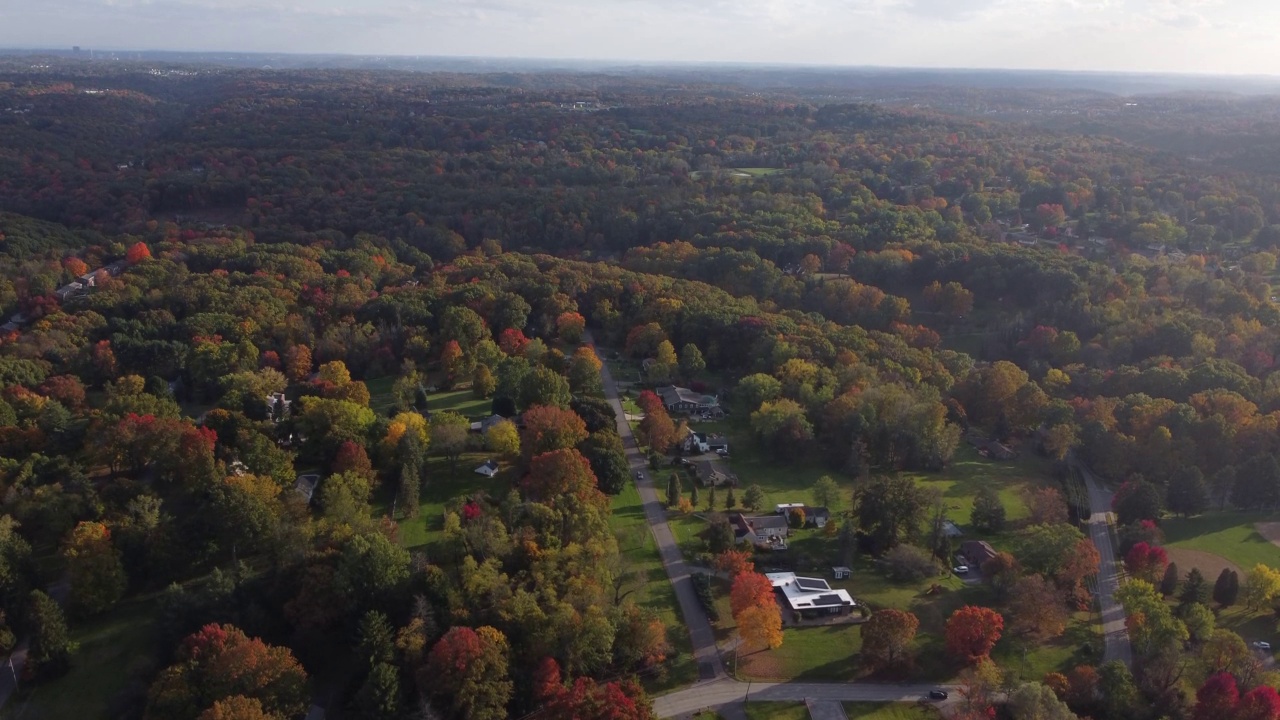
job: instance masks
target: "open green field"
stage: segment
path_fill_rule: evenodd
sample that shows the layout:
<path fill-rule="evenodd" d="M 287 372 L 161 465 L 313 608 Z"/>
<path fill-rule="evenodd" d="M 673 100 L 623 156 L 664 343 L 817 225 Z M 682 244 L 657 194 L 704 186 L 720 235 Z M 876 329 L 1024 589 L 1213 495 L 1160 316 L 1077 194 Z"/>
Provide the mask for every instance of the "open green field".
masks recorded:
<path fill-rule="evenodd" d="M 950 519 L 962 526 L 968 524 L 974 498 L 981 487 L 988 485 L 996 487 L 1010 522 L 1027 517 L 1027 510 L 1021 496 L 1027 490 L 1053 482 L 1050 462 L 1025 450 L 1013 461 L 996 461 L 983 458 L 969 444 L 963 444 L 957 451 L 951 465 L 941 473 L 910 473 L 920 484 L 940 490 L 948 502 Z M 699 431 L 726 432 L 730 438 L 731 457 L 729 464 L 732 472 L 738 476 L 742 486 L 759 484 L 766 494 L 766 509 L 783 502 L 815 502 L 809 491 L 821 476 L 831 475 L 850 498 L 852 493 L 852 481 L 811 458 L 802 458 L 792 462 L 777 462 L 755 441 L 745 420 L 735 418 L 734 422 L 697 423 L 693 427 Z M 839 506 L 830 509 L 835 513 L 850 509 L 851 500 L 844 500 Z"/>
<path fill-rule="evenodd" d="M 843 706 L 849 720 L 937 720 L 941 715 L 936 707 L 929 705 L 901 703 L 845 702 Z"/>
<path fill-rule="evenodd" d="M 457 412 L 465 417 L 471 418 L 488 415 L 491 407 L 491 400 L 483 398 L 476 398 L 469 387 L 431 394 L 428 398 L 428 408 L 431 412 L 450 410 Z M 395 403 L 390 391 L 396 379 L 391 375 L 366 381 L 370 396 L 370 406 L 379 416 L 385 416 Z"/>
<path fill-rule="evenodd" d="M 83 720 L 89 718 L 119 717 L 125 714 L 115 703 L 120 695 L 133 686 L 141 693 L 157 671 L 156 623 L 158 619 L 156 596 L 150 596 L 123 602 L 106 614 L 87 623 L 72 626 L 71 639 L 80 645 L 73 658 L 70 672 L 63 677 L 35 686 L 29 693 L 23 690 L 4 708 L 3 718 L 38 718 L 42 720 Z"/>
<path fill-rule="evenodd" d="M 1260 563 L 1273 567 L 1280 566 L 1280 549 L 1262 537 L 1253 526 L 1255 522 L 1275 519 L 1275 516 L 1262 513 L 1212 512 L 1189 518 L 1170 518 L 1163 521 L 1161 527 L 1165 534 L 1167 546 L 1185 548 L 1219 555 L 1234 563 L 1244 572 Z"/>
<path fill-rule="evenodd" d="M 993 650 L 992 657 L 1008 675 L 1026 681 L 1038 681 L 1050 672 L 1065 672 L 1079 665 L 1099 665 L 1102 659 L 1103 641 L 1099 616 L 1090 612 L 1081 612 L 1074 614 L 1063 636 L 1046 642 L 1034 643 L 1010 636 L 1003 637 Z"/>
<path fill-rule="evenodd" d="M 421 547 L 439 539 L 443 526 L 444 507 L 450 501 L 482 490 L 496 500 L 501 501 L 513 485 L 515 469 L 508 463 L 501 463 L 502 469 L 492 478 L 486 478 L 473 470 L 492 456 L 481 453 L 468 453 L 461 456 L 454 466 L 446 458 L 430 457 L 427 466 L 428 478 L 420 494 L 420 505 L 418 518 L 408 518 L 397 508 L 401 545 L 410 549 Z M 378 493 L 373 504 L 375 517 L 386 515 L 395 496 L 394 483 L 388 483 Z"/>
<path fill-rule="evenodd" d="M 622 493 L 612 499 L 611 527 L 617 540 L 626 570 L 634 575 L 626 588 L 634 591 L 631 597 L 638 606 L 654 610 L 668 628 L 668 639 L 675 651 L 675 659 L 668 664 L 665 674 L 645 678 L 646 689 L 652 693 L 662 693 L 693 682 L 697 679 L 697 670 L 692 653 L 691 639 L 682 620 L 674 590 L 668 579 L 660 558 L 655 540 L 648 527 L 638 489 L 632 481 L 627 483 Z"/>
<path fill-rule="evenodd" d="M 377 378 L 366 380 L 366 386 L 370 394 L 370 407 L 378 416 L 386 416 L 395 403 L 391 394 L 391 390 L 396 378 L 392 376 L 385 376 Z"/>
<path fill-rule="evenodd" d="M 751 720 L 809 720 L 808 709 L 804 703 L 790 702 L 750 702 L 745 704 L 746 716 Z"/>

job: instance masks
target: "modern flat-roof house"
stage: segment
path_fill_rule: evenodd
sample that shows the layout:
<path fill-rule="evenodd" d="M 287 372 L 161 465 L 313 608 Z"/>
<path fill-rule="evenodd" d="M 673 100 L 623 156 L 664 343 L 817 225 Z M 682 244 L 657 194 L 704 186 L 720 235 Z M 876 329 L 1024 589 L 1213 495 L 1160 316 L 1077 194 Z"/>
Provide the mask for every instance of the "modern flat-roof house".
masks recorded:
<path fill-rule="evenodd" d="M 845 589 L 832 589 L 825 579 L 818 578 L 802 577 L 790 572 L 766 573 L 773 587 L 781 592 L 790 608 L 802 617 L 819 617 L 825 615 L 846 615 L 858 604 Z"/>
<path fill-rule="evenodd" d="M 785 517 L 777 515 L 754 517 L 747 517 L 740 513 L 736 513 L 730 519 L 735 531 L 735 539 L 739 542 L 749 541 L 755 545 L 771 549 L 781 550 L 786 549 L 786 539 L 789 535 L 789 527 Z"/>
<path fill-rule="evenodd" d="M 662 400 L 668 412 L 691 413 L 707 413 L 722 414 L 717 397 L 699 393 L 689 389 L 675 386 L 664 386 L 656 389 L 656 393 Z"/>

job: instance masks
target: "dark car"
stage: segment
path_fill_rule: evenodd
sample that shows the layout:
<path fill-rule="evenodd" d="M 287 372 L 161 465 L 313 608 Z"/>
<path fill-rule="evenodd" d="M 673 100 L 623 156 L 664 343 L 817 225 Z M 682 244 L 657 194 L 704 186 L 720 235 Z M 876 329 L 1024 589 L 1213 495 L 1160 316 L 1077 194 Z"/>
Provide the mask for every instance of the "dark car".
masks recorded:
<path fill-rule="evenodd" d="M 641 471 L 636 471 L 635 474 L 635 478 L 638 480 L 643 480 L 644 478 L 644 473 Z"/>
<path fill-rule="evenodd" d="M 939 689 L 929 691 L 928 696 L 931 699 L 945 700 L 949 697 L 947 692 Z"/>

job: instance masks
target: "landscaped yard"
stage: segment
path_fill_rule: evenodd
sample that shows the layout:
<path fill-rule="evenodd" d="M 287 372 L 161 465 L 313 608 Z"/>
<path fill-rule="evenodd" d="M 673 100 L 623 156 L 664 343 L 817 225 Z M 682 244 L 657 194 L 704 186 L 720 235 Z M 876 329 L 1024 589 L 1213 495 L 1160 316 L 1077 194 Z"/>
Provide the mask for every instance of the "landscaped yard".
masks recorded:
<path fill-rule="evenodd" d="M 87 623 L 72 626 L 71 639 L 80 644 L 69 673 L 63 677 L 35 686 L 28 695 L 21 693 L 4 708 L 4 718 L 38 718 L 42 720 L 77 720 L 123 716 L 124 712 L 114 705 L 121 693 L 135 683 L 140 694 L 158 669 L 155 625 L 158 618 L 156 596 L 127 600 L 105 615 Z"/>
<path fill-rule="evenodd" d="M 427 479 L 420 493 L 419 515 L 415 518 L 407 518 L 397 509 L 401 545 L 412 550 L 438 540 L 443 529 L 443 513 L 447 502 L 482 490 L 497 501 L 503 500 L 513 485 L 515 469 L 507 463 L 501 463 L 502 469 L 492 478 L 487 478 L 473 471 L 492 456 L 480 453 L 462 454 L 454 466 L 444 457 L 430 457 L 427 466 Z M 381 517 L 389 512 L 396 490 L 393 483 L 389 483 L 377 495 L 373 504 L 375 517 Z"/>
<path fill-rule="evenodd" d="M 1175 548 L 1184 548 L 1219 555 L 1233 563 L 1243 572 L 1260 563 L 1273 567 L 1280 566 L 1280 548 L 1266 540 L 1254 527 L 1255 522 L 1274 519 L 1273 515 L 1219 511 L 1189 518 L 1170 518 L 1163 521 L 1161 527 L 1165 534 L 1167 546 Z M 1205 568 L 1201 568 L 1212 584 L 1217 574 L 1209 575 Z M 1190 569 L 1179 567 L 1184 573 Z"/>
<path fill-rule="evenodd" d="M 993 651 L 992 657 L 1005 672 L 1026 681 L 1039 681 L 1049 672 L 1065 672 L 1079 665 L 1096 665 L 1101 663 L 1103 646 L 1099 616 L 1090 612 L 1081 612 L 1074 615 L 1063 636 L 1046 642 L 1028 642 L 1009 636 L 1002 638 Z"/>

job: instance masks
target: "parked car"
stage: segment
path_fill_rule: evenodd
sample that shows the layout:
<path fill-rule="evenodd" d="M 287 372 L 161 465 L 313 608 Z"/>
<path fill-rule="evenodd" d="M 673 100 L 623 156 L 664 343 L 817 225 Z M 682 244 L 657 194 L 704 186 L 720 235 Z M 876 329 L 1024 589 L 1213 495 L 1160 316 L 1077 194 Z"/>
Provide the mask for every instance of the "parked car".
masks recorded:
<path fill-rule="evenodd" d="M 960 565 L 953 568 L 953 571 L 955 574 L 962 575 L 969 573 L 970 569 L 967 565 Z"/>
<path fill-rule="evenodd" d="M 1271 647 L 1270 643 L 1263 641 L 1256 641 L 1252 643 L 1252 647 L 1259 650 L 1271 651 Z"/>
<path fill-rule="evenodd" d="M 937 689 L 929 691 L 928 696 L 930 699 L 945 700 L 949 698 L 948 692 L 940 689 Z"/>
<path fill-rule="evenodd" d="M 643 481 L 644 479 L 644 473 L 641 471 L 636 471 L 635 474 L 635 479 Z"/>

